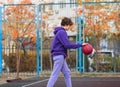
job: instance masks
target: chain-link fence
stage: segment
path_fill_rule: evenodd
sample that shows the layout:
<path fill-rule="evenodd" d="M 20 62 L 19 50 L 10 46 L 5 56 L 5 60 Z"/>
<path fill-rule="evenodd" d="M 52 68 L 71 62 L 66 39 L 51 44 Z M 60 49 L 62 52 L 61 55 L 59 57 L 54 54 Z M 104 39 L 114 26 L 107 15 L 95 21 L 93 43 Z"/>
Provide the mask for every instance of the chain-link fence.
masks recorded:
<path fill-rule="evenodd" d="M 84 12 L 85 22 L 84 33 L 85 41 L 90 43 L 92 44 L 96 51 L 96 55 L 93 59 L 89 58 L 86 55 L 85 60 L 85 72 L 104 72 L 111 73 L 116 72 L 116 73 L 120 71 L 119 64 L 120 66 L 120 46 L 119 48 L 120 41 L 120 37 L 119 39 L 120 33 L 119 34 L 120 29 L 120 25 L 119 27 L 120 21 L 120 3 L 114 2 L 85 2 L 84 5 Z"/>
<path fill-rule="evenodd" d="M 67 32 L 69 37 L 69 40 L 74 43 L 76 43 L 76 39 L 77 27 L 77 20 L 76 22 L 78 15 L 77 10 L 78 8 L 77 3 L 53 3 L 51 4 L 44 4 L 40 5 L 42 18 L 42 28 L 41 26 L 42 30 L 42 65 L 43 63 L 42 67 L 44 74 L 45 72 L 47 73 L 52 70 L 53 64 L 53 63 L 50 53 L 51 42 L 54 36 L 53 31 L 54 33 L 54 28 L 61 25 L 60 23 L 63 17 L 68 17 L 72 19 L 72 20 L 75 24 L 74 23 L 74 28 L 71 30 Z M 67 61 L 69 66 L 72 71 L 76 71 L 76 50 L 69 50 L 68 52 L 68 56 Z"/>
<path fill-rule="evenodd" d="M 3 66 L 3 74 L 6 75 L 6 71 L 9 75 L 12 73 L 17 76 L 20 75 L 36 75 L 36 68 L 44 73 L 49 73 L 52 69 L 53 63 L 52 59 L 50 55 L 50 48 L 52 39 L 54 35 L 53 34 L 54 29 L 56 26 L 60 26 L 60 22 L 62 18 L 66 16 L 71 18 L 74 23 L 75 23 L 73 27 L 74 28 L 69 31 L 67 31 L 69 38 L 70 42 L 76 43 L 78 36 L 77 38 L 78 28 L 79 28 L 77 19 L 82 16 L 83 18 L 84 16 L 84 41 L 89 43 L 92 44 L 96 51 L 96 55 L 92 59 L 85 55 L 84 58 L 83 65 L 84 63 L 84 71 L 82 72 L 93 72 L 97 73 L 99 72 L 103 73 L 104 72 L 111 73 L 115 72 L 116 73 L 120 71 L 120 66 L 119 68 L 120 60 L 120 47 L 119 49 L 120 40 L 119 36 L 120 36 L 119 32 L 120 14 L 120 4 L 118 3 L 89 3 L 85 2 L 87 3 L 83 3 L 83 7 L 77 5 L 79 4 L 75 3 L 60 3 L 42 4 L 38 5 L 37 10 L 37 14 L 35 10 L 36 9 L 36 5 L 5 5 L 3 11 L 3 36 L 2 40 L 3 48 L 2 46 Z M 72 72 L 76 72 L 77 71 L 76 67 L 78 67 L 76 63 L 79 61 L 79 56 L 76 56 L 76 50 L 72 49 L 68 51 L 68 57 L 67 59 L 68 65 Z M 37 32 L 39 32 L 38 36 L 37 34 L 36 36 Z M 39 31 L 36 31 L 37 28 Z M 36 42 L 40 42 L 39 44 Z M 39 55 L 37 58 L 37 54 Z"/>
<path fill-rule="evenodd" d="M 19 72 L 21 76 L 22 74 L 23 76 L 23 72 L 34 73 L 32 74 L 36 73 L 36 28 L 35 15 L 36 17 L 35 10 L 35 5 L 4 5 L 3 10 L 3 26 L 2 30 L 3 32 L 2 44 L 2 48 L 3 66 L 3 75 L 5 72 L 5 75 L 9 74 L 10 75 L 12 73 L 16 73 L 16 76 L 19 77 Z"/>

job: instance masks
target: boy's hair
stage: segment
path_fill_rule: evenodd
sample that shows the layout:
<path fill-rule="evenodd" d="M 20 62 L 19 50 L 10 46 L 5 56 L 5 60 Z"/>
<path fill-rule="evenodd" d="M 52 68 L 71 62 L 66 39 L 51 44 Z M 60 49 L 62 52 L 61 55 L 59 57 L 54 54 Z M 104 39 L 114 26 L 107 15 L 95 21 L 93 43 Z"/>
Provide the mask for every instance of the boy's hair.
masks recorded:
<path fill-rule="evenodd" d="M 71 19 L 66 17 L 64 17 L 61 22 L 61 26 L 65 26 L 70 25 L 70 26 L 74 24 L 73 23 Z"/>

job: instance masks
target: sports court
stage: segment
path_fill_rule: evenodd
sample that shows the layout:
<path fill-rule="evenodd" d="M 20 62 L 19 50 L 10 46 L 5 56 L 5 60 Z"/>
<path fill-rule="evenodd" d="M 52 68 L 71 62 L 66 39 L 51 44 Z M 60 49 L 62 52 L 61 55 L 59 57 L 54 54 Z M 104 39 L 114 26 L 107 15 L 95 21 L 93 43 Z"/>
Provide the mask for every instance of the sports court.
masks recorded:
<path fill-rule="evenodd" d="M 120 0 L 65 0 L 16 0 L 20 3 L 13 2 L 14 0 L 0 0 L 1 1 L 6 1 L 7 3 L 2 4 L 0 7 L 0 79 L 5 79 L 9 77 L 13 77 L 30 76 L 29 79 L 16 80 L 8 83 L 0 84 L 0 87 L 46 87 L 49 77 L 50 76 L 41 76 L 41 74 L 46 75 L 51 73 L 53 66 L 53 61 L 51 60 L 50 51 L 51 42 L 53 38 L 53 28 L 59 25 L 61 19 L 66 16 L 71 18 L 74 23 L 75 23 L 72 29 L 68 32 L 69 40 L 74 43 L 81 43 L 86 42 L 91 44 L 96 51 L 94 58 L 89 58 L 89 56 L 83 54 L 80 48 L 76 50 L 72 49 L 73 50 L 68 50 L 68 57 L 67 62 L 71 72 L 78 73 L 83 75 L 87 73 L 87 76 L 72 76 L 72 81 L 73 87 L 120 87 L 120 76 L 119 78 L 120 70 L 120 37 Z M 66 87 L 63 76 L 57 80 L 57 81 L 54 87 Z M 88 74 L 96 74 L 92 76 Z M 110 74 L 114 74 L 113 76 L 109 76 Z M 44 1 L 52 1 L 50 2 L 45 2 Z M 104 74 L 106 76 L 100 76 Z M 39 1 L 38 2 L 34 2 L 32 1 Z M 33 77 L 34 74 L 34 79 Z"/>
<path fill-rule="evenodd" d="M 84 77 L 72 77 L 72 79 L 73 87 L 120 87 L 120 78 L 118 77 L 91 77 L 88 76 Z M 34 77 L 36 78 L 32 78 L 24 80 L 16 81 L 8 83 L 1 85 L 0 86 L 1 87 L 46 87 L 46 85 L 48 80 L 47 76 L 46 78 L 42 77 Z M 66 87 L 64 82 L 64 78 L 60 77 L 59 78 L 54 87 Z"/>

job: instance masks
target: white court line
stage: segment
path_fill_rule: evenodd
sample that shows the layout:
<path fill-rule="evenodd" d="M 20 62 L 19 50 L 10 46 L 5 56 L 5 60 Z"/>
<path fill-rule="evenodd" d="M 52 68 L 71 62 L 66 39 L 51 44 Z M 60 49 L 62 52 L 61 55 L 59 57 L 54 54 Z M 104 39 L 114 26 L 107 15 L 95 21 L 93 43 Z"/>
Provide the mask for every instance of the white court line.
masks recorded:
<path fill-rule="evenodd" d="M 23 87 L 26 87 L 39 83 L 49 80 L 50 79 L 47 79 L 43 80 L 32 83 L 25 85 L 21 86 Z"/>

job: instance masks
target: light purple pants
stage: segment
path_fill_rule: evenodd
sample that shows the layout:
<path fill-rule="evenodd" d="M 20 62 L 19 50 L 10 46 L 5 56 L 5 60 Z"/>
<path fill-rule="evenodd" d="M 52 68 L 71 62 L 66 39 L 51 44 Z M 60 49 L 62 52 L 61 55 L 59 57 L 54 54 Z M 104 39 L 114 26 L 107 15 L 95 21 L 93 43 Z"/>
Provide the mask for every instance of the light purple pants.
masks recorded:
<path fill-rule="evenodd" d="M 66 62 L 66 58 L 65 60 L 63 55 L 59 55 L 54 57 L 53 56 L 54 65 L 52 73 L 48 82 L 47 87 L 54 87 L 54 85 L 57 80 L 60 73 L 61 71 L 64 75 L 65 83 L 66 83 L 66 87 L 72 87 L 71 80 L 71 73 Z"/>

